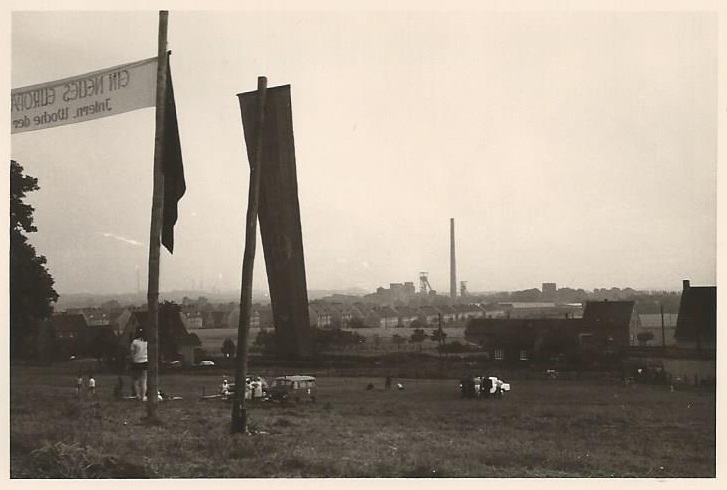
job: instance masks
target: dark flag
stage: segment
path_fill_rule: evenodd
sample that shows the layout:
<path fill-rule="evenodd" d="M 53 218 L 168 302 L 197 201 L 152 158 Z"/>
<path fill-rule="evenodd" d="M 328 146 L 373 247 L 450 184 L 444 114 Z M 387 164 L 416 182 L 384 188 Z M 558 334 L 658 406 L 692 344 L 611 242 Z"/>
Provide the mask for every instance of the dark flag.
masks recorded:
<path fill-rule="evenodd" d="M 178 202 L 185 193 L 186 188 L 177 119 L 175 102 L 170 67 L 168 62 L 167 67 L 167 89 L 165 99 L 163 155 L 162 169 L 164 177 L 163 216 L 161 240 L 169 252 L 173 254 L 174 242 L 174 226 L 178 218 L 177 206 Z"/>
<path fill-rule="evenodd" d="M 281 357 L 291 359 L 308 357 L 311 353 L 311 341 L 306 280 L 299 205 L 290 90 L 290 85 L 267 88 L 261 162 L 256 163 L 260 167 L 259 222 L 275 328 L 277 354 Z M 247 146 L 249 162 L 255 161 L 255 137 L 257 130 L 259 94 L 255 91 L 238 95 L 242 113 L 244 135 Z"/>

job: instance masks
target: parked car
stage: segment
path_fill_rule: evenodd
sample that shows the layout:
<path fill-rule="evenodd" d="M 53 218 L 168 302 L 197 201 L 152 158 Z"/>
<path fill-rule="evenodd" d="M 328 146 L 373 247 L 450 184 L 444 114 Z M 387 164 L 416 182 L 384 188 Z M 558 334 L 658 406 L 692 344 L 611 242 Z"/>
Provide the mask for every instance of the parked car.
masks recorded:
<path fill-rule="evenodd" d="M 208 360 L 203 360 L 199 362 L 198 366 L 204 367 L 208 367 L 213 366 L 215 365 L 214 361 Z"/>
<path fill-rule="evenodd" d="M 307 401 L 316 402 L 316 378 L 312 376 L 300 375 L 288 375 L 274 378 L 269 389 L 269 396 L 272 401 L 294 401 L 296 402 Z"/>

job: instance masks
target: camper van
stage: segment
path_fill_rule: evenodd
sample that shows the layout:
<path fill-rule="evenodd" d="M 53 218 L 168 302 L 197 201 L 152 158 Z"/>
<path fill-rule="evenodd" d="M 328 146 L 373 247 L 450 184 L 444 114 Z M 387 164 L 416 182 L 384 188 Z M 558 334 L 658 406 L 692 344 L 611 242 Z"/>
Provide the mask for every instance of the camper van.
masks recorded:
<path fill-rule="evenodd" d="M 316 399 L 316 378 L 312 376 L 298 375 L 279 376 L 272 380 L 269 389 L 269 396 L 272 401 L 294 401 L 297 403 L 303 401 L 310 401 L 315 403 Z"/>

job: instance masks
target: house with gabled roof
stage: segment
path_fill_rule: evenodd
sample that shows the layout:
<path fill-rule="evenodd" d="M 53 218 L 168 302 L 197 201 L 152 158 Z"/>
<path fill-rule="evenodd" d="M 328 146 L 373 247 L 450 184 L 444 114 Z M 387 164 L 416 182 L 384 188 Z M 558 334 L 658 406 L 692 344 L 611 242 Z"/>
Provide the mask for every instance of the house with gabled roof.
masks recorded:
<path fill-rule="evenodd" d="M 309 320 L 312 327 L 323 328 L 331 328 L 332 324 L 332 315 L 328 307 L 324 303 L 312 302 L 308 304 Z"/>
<path fill-rule="evenodd" d="M 250 328 L 271 328 L 274 326 L 272 314 L 272 309 L 270 304 L 264 304 L 256 303 L 251 305 L 250 318 Z M 227 317 L 227 325 L 223 328 L 232 328 L 237 329 L 239 326 L 239 316 L 240 308 L 237 304 Z"/>
<path fill-rule="evenodd" d="M 185 323 L 185 326 L 189 329 L 199 329 L 204 328 L 204 317 L 203 313 L 199 308 L 197 304 L 191 303 L 193 304 L 184 304 L 180 306 L 182 317 Z"/>
<path fill-rule="evenodd" d="M 380 319 L 379 325 L 383 328 L 396 328 L 399 324 L 399 317 L 398 313 L 395 309 L 390 306 L 379 306 L 372 308 L 378 315 Z"/>
<path fill-rule="evenodd" d="M 634 301 L 587 301 L 585 305 L 579 335 L 581 344 L 593 345 L 600 349 L 604 347 L 615 352 L 622 353 L 626 351 L 630 345 L 630 332 L 637 323 L 638 319 L 634 312 Z"/>
<path fill-rule="evenodd" d="M 201 341 L 196 334 L 188 332 L 184 324 L 178 305 L 162 303 L 159 307 L 158 328 L 159 350 L 159 361 L 173 361 L 180 360 L 187 365 L 195 362 L 197 349 L 201 347 Z M 133 339 L 138 327 L 148 330 L 148 311 L 132 311 L 119 339 L 122 346 L 128 347 Z"/>
<path fill-rule="evenodd" d="M 82 354 L 85 346 L 85 339 L 88 327 L 85 316 L 80 313 L 61 313 L 51 315 L 48 324 L 55 351 L 62 357 L 66 357 L 72 355 L 77 356 Z"/>
<path fill-rule="evenodd" d="M 363 321 L 364 317 L 363 313 L 354 305 L 346 303 L 334 302 L 336 303 L 326 303 L 327 308 L 331 316 L 331 323 L 345 329 L 355 319 Z"/>
<path fill-rule="evenodd" d="M 680 347 L 701 350 L 716 350 L 717 310 L 717 286 L 691 286 L 689 279 L 684 281 L 675 334 L 676 343 Z"/>

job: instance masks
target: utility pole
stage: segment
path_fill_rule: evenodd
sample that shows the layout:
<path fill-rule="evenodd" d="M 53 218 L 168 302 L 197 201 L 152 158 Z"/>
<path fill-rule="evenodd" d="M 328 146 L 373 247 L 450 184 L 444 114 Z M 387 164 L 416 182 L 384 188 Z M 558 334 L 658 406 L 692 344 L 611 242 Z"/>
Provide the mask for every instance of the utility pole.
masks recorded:
<path fill-rule="evenodd" d="M 663 350 L 666 350 L 665 328 L 663 304 L 660 304 L 660 305 L 661 320 L 662 340 L 662 346 Z"/>
<path fill-rule="evenodd" d="M 246 238 L 243 259 L 240 310 L 238 329 L 238 336 L 235 378 L 235 390 L 233 399 L 231 433 L 247 432 L 247 421 L 245 405 L 246 377 L 247 373 L 248 339 L 252 301 L 252 282 L 256 242 L 259 200 L 260 178 L 262 167 L 262 154 L 265 117 L 265 105 L 267 89 L 267 78 L 261 75 L 258 79 L 258 119 L 254 162 L 251 162 L 247 216 L 246 221 Z"/>
<path fill-rule="evenodd" d="M 457 297 L 456 271 L 455 248 L 455 229 L 454 218 L 450 218 L 450 298 L 454 301 Z"/>
<path fill-rule="evenodd" d="M 148 379 L 147 402 L 147 416 L 150 421 L 157 422 L 158 395 L 158 361 L 159 357 L 158 332 L 159 307 L 158 302 L 159 290 L 160 246 L 164 192 L 164 176 L 163 172 L 165 104 L 167 81 L 167 37 L 168 11 L 161 10 L 159 14 L 159 25 L 156 100 L 156 121 L 154 155 L 153 189 L 149 252 L 149 271 L 147 297 L 148 311 L 148 330 L 147 334 L 148 346 Z"/>

